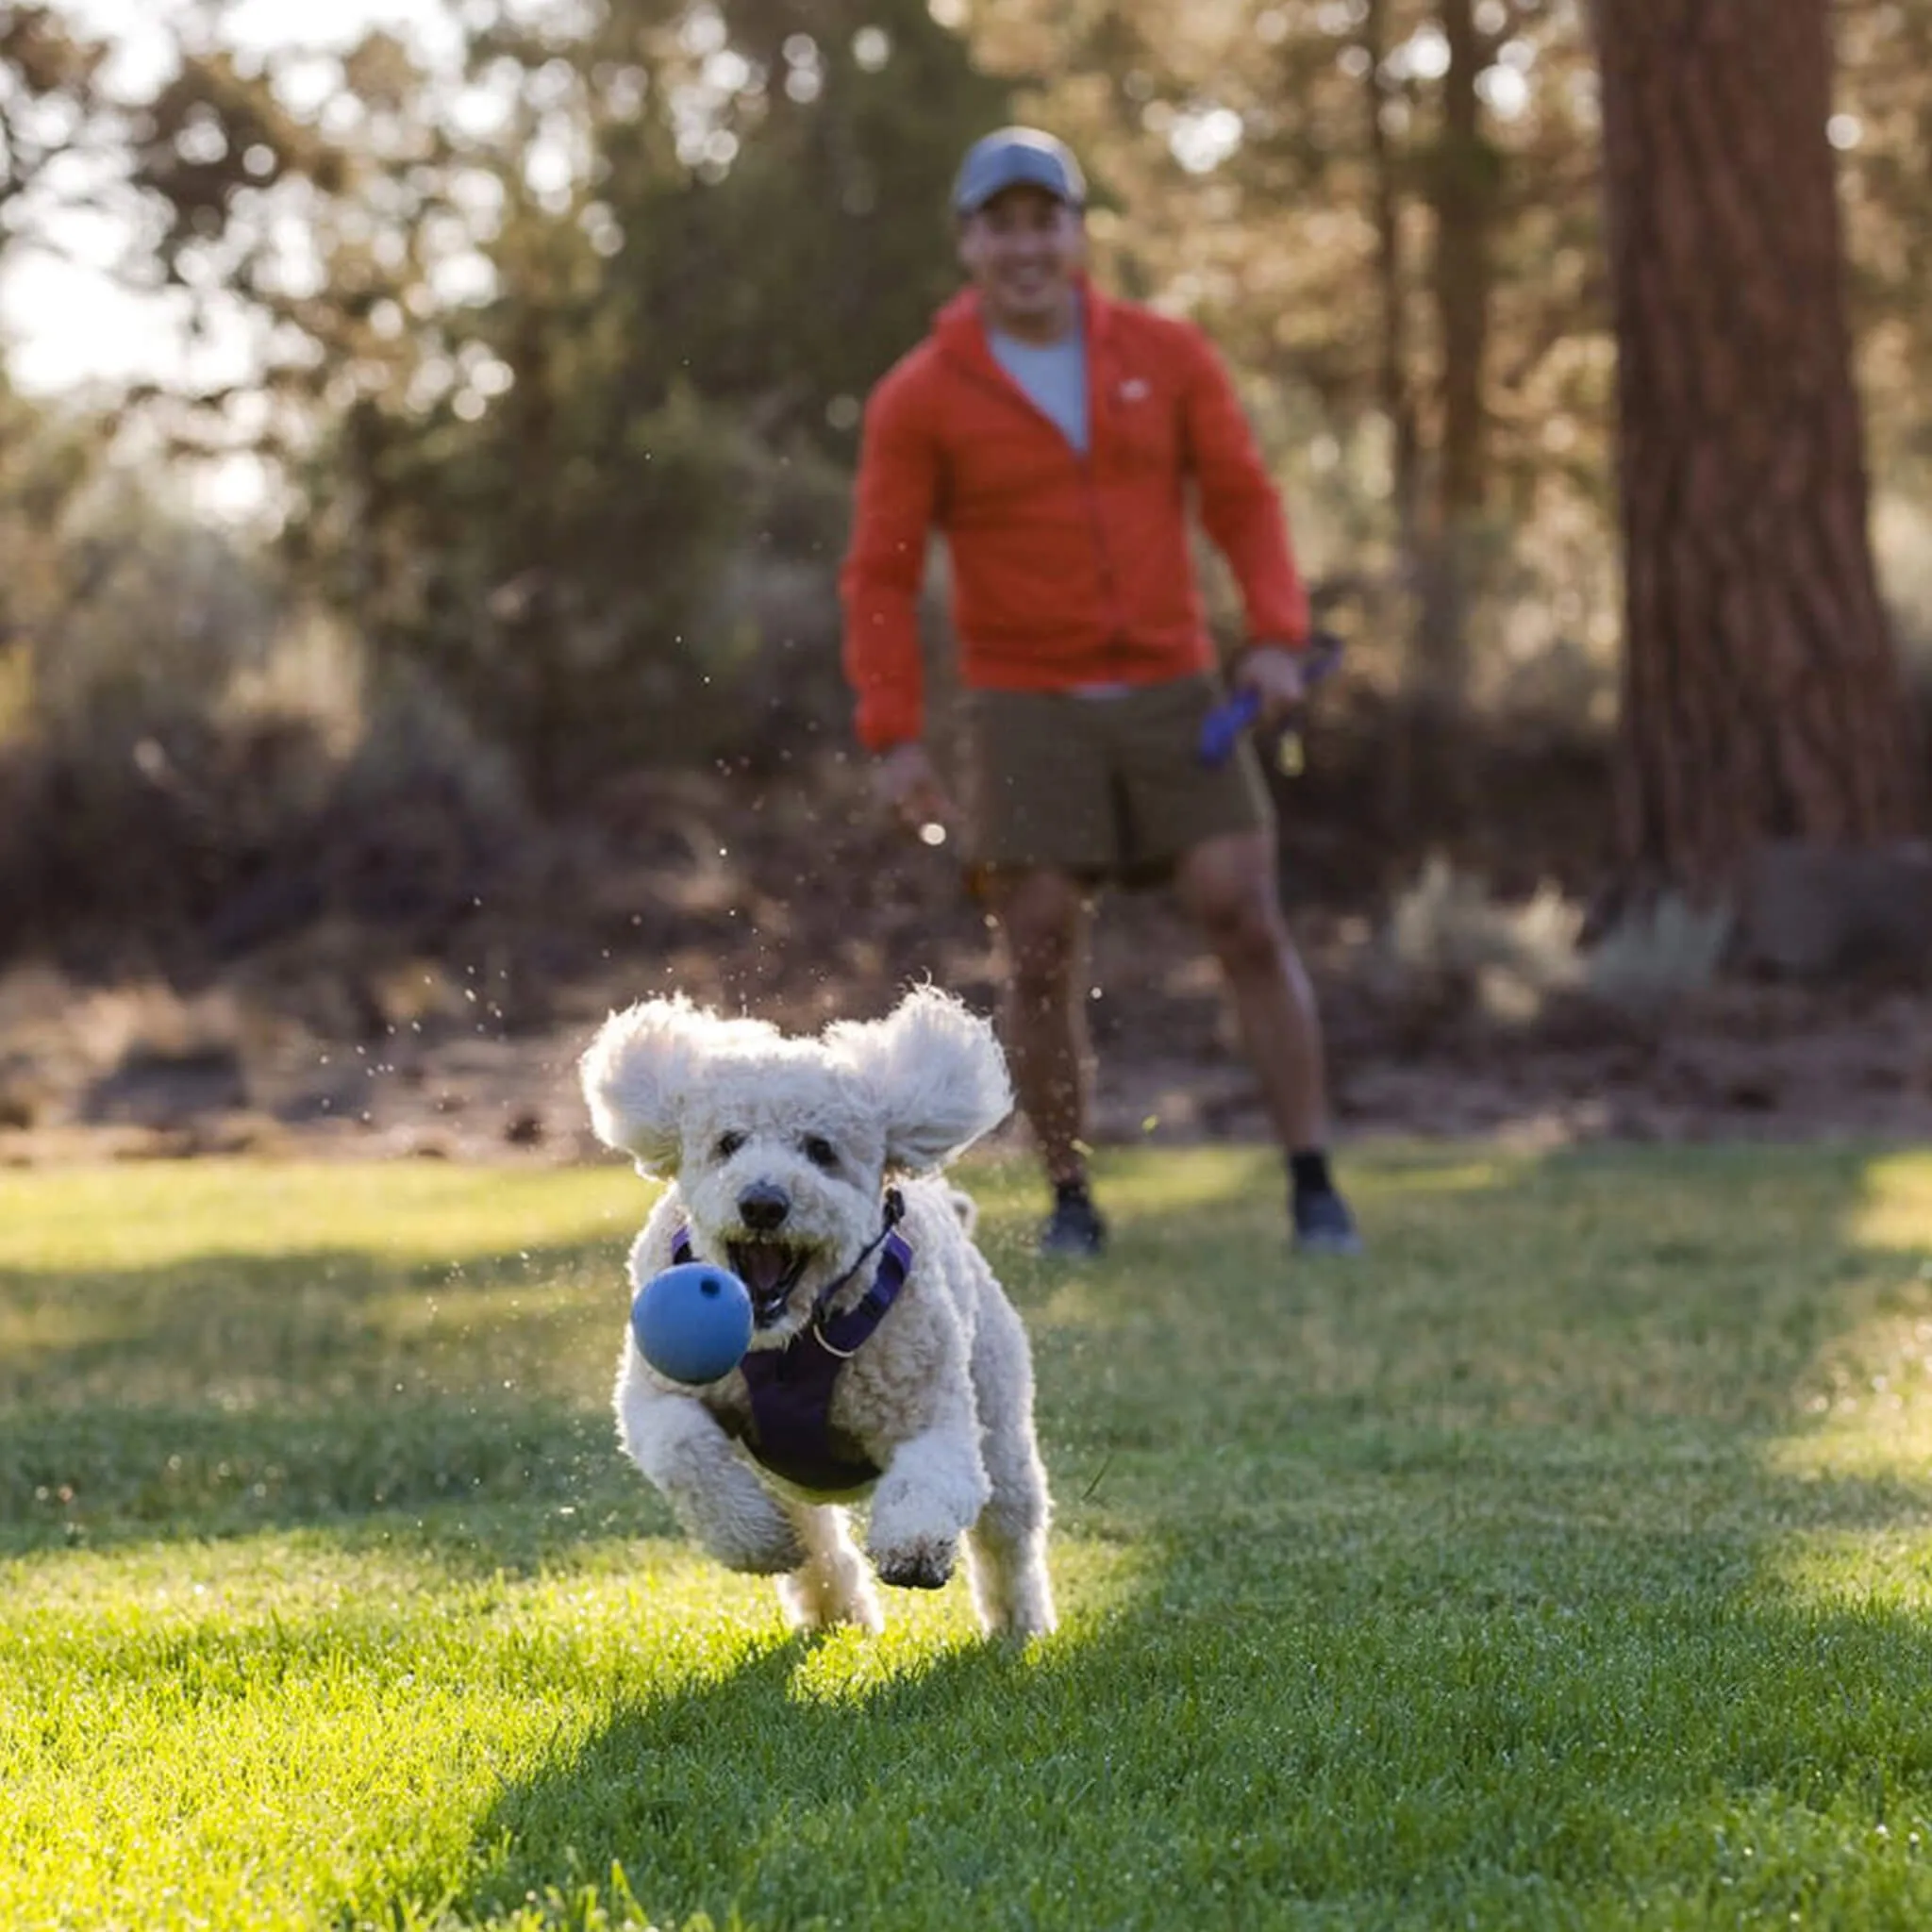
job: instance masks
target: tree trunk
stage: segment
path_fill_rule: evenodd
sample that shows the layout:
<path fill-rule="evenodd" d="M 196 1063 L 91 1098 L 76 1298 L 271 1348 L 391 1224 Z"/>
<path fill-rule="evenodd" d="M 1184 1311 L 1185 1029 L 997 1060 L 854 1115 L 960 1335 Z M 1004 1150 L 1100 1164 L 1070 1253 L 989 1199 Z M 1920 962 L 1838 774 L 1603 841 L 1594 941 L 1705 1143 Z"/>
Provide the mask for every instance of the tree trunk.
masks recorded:
<path fill-rule="evenodd" d="M 1400 162 L 1387 126 L 1391 87 L 1383 67 L 1390 47 L 1386 0 L 1366 0 L 1357 39 L 1363 54 L 1362 108 L 1372 177 L 1372 203 L 1376 238 L 1375 273 L 1379 325 L 1378 401 L 1389 426 L 1401 619 L 1409 648 L 1404 670 L 1405 697 L 1413 703 L 1419 681 L 1419 596 L 1424 579 L 1422 533 L 1424 487 L 1421 435 L 1408 318 L 1409 271 L 1405 245 Z M 1406 714 L 1383 770 L 1385 820 L 1401 839 L 1424 818 L 1422 761 L 1428 750 L 1413 718 Z"/>
<path fill-rule="evenodd" d="M 1433 536 L 1441 608 L 1424 615 L 1424 667 L 1440 686 L 1442 700 L 1458 706 L 1466 694 L 1469 662 L 1466 628 L 1472 547 L 1488 485 L 1488 416 L 1486 397 L 1492 277 L 1491 242 L 1500 185 L 1497 157 L 1485 137 L 1477 82 L 1490 55 L 1475 24 L 1474 0 L 1441 0 L 1440 22 L 1450 54 L 1443 81 L 1442 124 L 1430 175 L 1436 230 L 1432 280 L 1441 341 L 1440 466 Z"/>
<path fill-rule="evenodd" d="M 1868 486 L 1841 286 L 1841 235 L 1827 125 L 1832 84 L 1826 0 L 1593 0 L 1602 84 L 1607 216 L 1618 343 L 1626 636 L 1615 816 L 1621 897 L 1674 889 L 1706 905 L 1732 894 L 1752 850 L 1770 838 L 1860 846 L 1911 834 L 1920 823 L 1922 787 L 1908 693 L 1878 592 L 1867 531 Z"/>
<path fill-rule="evenodd" d="M 1417 617 L 1407 693 L 1408 758 L 1416 770 L 1420 798 L 1437 823 L 1455 829 L 1468 819 L 1471 784 L 1467 757 L 1467 718 L 1471 667 L 1469 623 L 1476 590 L 1477 550 L 1489 480 L 1487 379 L 1493 281 L 1492 242 L 1501 182 L 1497 155 L 1486 137 L 1477 81 L 1490 55 L 1476 24 L 1475 0 L 1440 0 L 1437 17 L 1450 53 L 1442 83 L 1441 125 L 1427 161 L 1425 184 L 1435 227 L 1429 278 L 1441 351 L 1436 440 L 1427 490 L 1415 525 L 1412 559 Z"/>

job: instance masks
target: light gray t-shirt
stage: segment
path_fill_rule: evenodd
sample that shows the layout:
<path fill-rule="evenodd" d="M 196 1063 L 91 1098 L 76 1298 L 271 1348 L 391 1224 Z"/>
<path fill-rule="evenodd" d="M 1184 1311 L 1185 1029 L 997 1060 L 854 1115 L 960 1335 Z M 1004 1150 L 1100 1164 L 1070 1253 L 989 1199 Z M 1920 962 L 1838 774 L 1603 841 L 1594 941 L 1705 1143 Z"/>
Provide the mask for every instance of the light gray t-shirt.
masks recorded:
<path fill-rule="evenodd" d="M 998 363 L 1030 399 L 1059 428 L 1075 453 L 1085 455 L 1089 447 L 1087 358 L 1083 319 L 1077 318 L 1075 325 L 1060 341 L 1043 345 L 1027 342 L 995 329 L 987 329 L 989 346 Z"/>

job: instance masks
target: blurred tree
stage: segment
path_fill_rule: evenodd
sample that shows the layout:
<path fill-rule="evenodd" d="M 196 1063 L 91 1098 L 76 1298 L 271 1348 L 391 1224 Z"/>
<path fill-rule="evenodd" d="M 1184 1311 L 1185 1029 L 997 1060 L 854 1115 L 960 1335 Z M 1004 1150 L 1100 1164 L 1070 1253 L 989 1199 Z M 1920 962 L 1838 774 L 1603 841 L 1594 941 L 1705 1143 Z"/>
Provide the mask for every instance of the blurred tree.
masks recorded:
<path fill-rule="evenodd" d="M 1922 532 L 1928 527 L 1927 497 L 1932 497 L 1932 432 L 1921 401 L 1932 388 L 1932 214 L 1924 191 L 1932 167 L 1932 8 L 1887 0 L 1840 0 L 1833 14 L 1839 58 L 1837 107 L 1829 130 L 1839 156 L 1840 186 L 1850 258 L 1849 309 L 1868 407 L 1866 426 L 1873 466 L 1893 510 L 1905 509 Z M 1893 592 L 1915 600 L 1921 645 L 1932 641 L 1932 559 L 1923 555 L 1916 561 L 1917 583 L 1897 582 Z"/>
<path fill-rule="evenodd" d="M 625 169 L 615 147 L 606 200 L 638 243 L 612 260 L 612 287 L 634 302 L 641 332 L 638 355 L 660 373 L 681 369 L 706 398 L 741 407 L 769 441 L 800 434 L 844 458 L 854 454 L 859 404 L 870 384 L 914 343 L 958 282 L 946 209 L 950 182 L 964 145 L 1006 117 L 1008 90 L 976 70 L 966 42 L 938 23 L 924 0 L 727 0 L 686 13 L 679 42 L 691 65 L 671 85 L 682 101 L 681 169 Z"/>
<path fill-rule="evenodd" d="M 1488 500 L 1488 373 L 1495 275 L 1491 242 L 1502 186 L 1502 156 L 1491 139 L 1479 89 L 1480 75 L 1492 65 L 1496 45 L 1477 27 L 1475 0 L 1441 0 L 1440 22 L 1443 51 L 1440 125 L 1424 159 L 1424 182 L 1433 220 L 1430 280 L 1441 343 L 1441 421 L 1439 477 L 1419 557 L 1421 614 L 1416 653 L 1424 736 L 1431 737 L 1466 700 L 1468 680 L 1467 605 L 1472 587 L 1474 532 Z"/>
<path fill-rule="evenodd" d="M 1843 302 L 1841 233 L 1830 143 L 1832 55 L 1825 0 L 1595 0 L 1617 327 L 1627 621 L 1616 839 L 1626 883 L 1641 892 L 1674 887 L 1707 901 L 1731 889 L 1755 845 L 1769 838 L 1860 844 L 1908 835 L 1922 824 L 1924 790 L 1912 708 L 1877 590 L 1868 538 L 1868 484 Z"/>
<path fill-rule="evenodd" d="M 485 726 L 515 747 L 539 794 L 556 804 L 638 758 L 690 758 L 770 739 L 793 705 L 806 641 L 828 689 L 838 676 L 825 607 L 791 620 L 767 598 L 723 595 L 733 565 L 813 557 L 829 583 L 844 509 L 829 502 L 824 461 L 850 455 L 862 391 L 916 337 L 951 281 L 944 192 L 961 145 L 999 117 L 1006 98 L 919 0 L 731 1 L 618 0 L 582 18 L 475 10 L 460 76 L 427 71 L 392 37 L 373 35 L 345 59 L 324 139 L 307 123 L 291 130 L 276 75 L 188 60 L 175 88 L 216 125 L 185 159 L 153 139 L 149 182 L 174 214 L 162 252 L 172 274 L 240 291 L 262 319 L 298 491 L 288 543 L 296 563 L 362 625 L 379 655 L 428 664 Z M 257 180 L 210 172 L 260 146 Z"/>
<path fill-rule="evenodd" d="M 58 246 L 46 218 L 51 208 L 33 209 L 33 198 L 42 194 L 56 207 L 66 205 L 88 185 L 75 162 L 99 157 L 103 142 L 99 74 L 107 53 L 106 44 L 80 34 L 66 15 L 50 6 L 16 5 L 0 10 L 0 250 L 29 238 L 42 248 Z"/>
<path fill-rule="evenodd" d="M 0 371 L 0 743 L 25 736 L 44 723 L 49 675 L 58 675 L 57 644 L 70 613 L 85 608 L 106 572 L 108 560 L 97 548 L 85 548 L 71 541 L 71 514 L 99 477 L 112 425 L 82 412 L 53 409 L 18 395 Z"/>

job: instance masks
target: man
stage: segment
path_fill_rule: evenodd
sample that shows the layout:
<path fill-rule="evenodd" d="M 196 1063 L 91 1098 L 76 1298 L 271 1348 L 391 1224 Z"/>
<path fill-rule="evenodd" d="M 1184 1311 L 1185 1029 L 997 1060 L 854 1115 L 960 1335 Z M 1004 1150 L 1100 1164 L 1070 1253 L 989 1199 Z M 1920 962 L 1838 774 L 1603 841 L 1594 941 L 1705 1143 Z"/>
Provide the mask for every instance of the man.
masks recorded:
<path fill-rule="evenodd" d="M 1097 1254 L 1107 1231 L 1090 1190 L 1084 1141 L 1089 1059 L 1081 964 L 1091 894 L 1104 882 L 1170 882 L 1220 959 L 1290 1172 L 1292 1238 L 1300 1252 L 1354 1253 L 1360 1241 L 1329 1170 L 1323 1046 L 1311 991 L 1282 916 L 1270 803 L 1250 748 L 1212 768 L 1198 757 L 1199 729 L 1216 697 L 1215 657 L 1191 564 L 1186 488 L 1242 589 L 1250 640 L 1231 675 L 1258 696 L 1262 727 L 1281 723 L 1301 701 L 1307 609 L 1281 509 L 1223 364 L 1197 328 L 1103 296 L 1085 276 L 1084 180 L 1074 157 L 1050 134 L 1008 127 L 967 153 L 953 193 L 958 254 L 972 286 L 941 310 L 931 335 L 881 380 L 866 408 L 853 536 L 843 573 L 845 657 L 861 743 L 877 755 L 880 792 L 909 827 L 955 822 L 954 806 L 924 746 L 917 603 L 931 529 L 949 543 L 968 727 L 969 858 L 1004 939 L 1011 974 L 1004 1026 L 1016 1089 L 1056 1193 L 1042 1252 Z"/>

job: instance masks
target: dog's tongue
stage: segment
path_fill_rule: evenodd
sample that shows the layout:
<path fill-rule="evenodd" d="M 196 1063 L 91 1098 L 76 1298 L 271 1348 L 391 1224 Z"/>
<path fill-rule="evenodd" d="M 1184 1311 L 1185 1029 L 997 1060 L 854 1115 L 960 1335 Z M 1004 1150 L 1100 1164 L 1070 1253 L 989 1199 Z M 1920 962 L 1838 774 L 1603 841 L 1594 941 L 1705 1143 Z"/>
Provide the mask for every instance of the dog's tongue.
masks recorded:
<path fill-rule="evenodd" d="M 761 1243 L 745 1245 L 738 1253 L 739 1272 L 754 1294 L 761 1297 L 771 1295 L 782 1286 L 794 1257 L 786 1249 Z"/>

